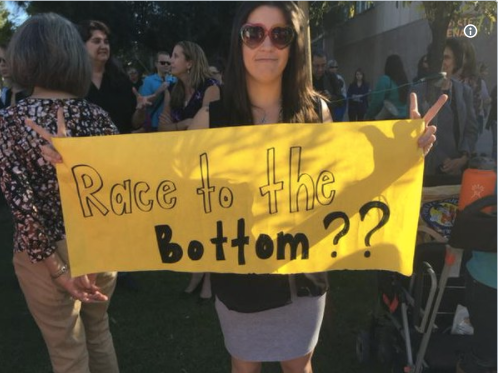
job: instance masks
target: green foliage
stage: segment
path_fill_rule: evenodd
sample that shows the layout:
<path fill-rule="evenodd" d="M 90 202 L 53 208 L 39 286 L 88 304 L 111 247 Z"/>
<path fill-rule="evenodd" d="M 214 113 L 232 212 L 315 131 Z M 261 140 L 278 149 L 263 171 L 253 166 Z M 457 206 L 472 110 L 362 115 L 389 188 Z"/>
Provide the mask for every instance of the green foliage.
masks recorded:
<path fill-rule="evenodd" d="M 47 1 L 20 2 L 29 15 L 45 12 L 55 12 L 64 16 L 73 22 L 77 23 L 83 20 L 94 19 L 102 21 L 108 25 L 112 31 L 111 41 L 113 53 L 122 57 L 126 60 L 137 59 L 144 61 L 160 50 L 171 51 L 176 43 L 182 40 L 189 40 L 198 43 L 204 50 L 208 57 L 215 54 L 227 55 L 232 19 L 238 6 L 237 2 L 192 2 L 182 1 L 178 2 L 158 1 L 73 1 L 69 2 Z"/>
<path fill-rule="evenodd" d="M 476 25 L 480 31 L 489 33 L 492 32 L 497 20 L 497 3 L 493 1 L 466 1 L 462 2 L 458 1 L 424 1 L 418 5 L 424 12 L 430 24 L 437 23 L 446 22 L 447 19 L 454 22 L 458 21 L 463 15 L 473 15 L 481 21 Z M 406 6 L 412 4 L 412 1 L 403 1 L 403 5 Z"/>
<path fill-rule="evenodd" d="M 336 24 L 341 23 L 355 16 L 357 11 L 357 6 L 356 2 L 348 1 L 313 1 L 310 6 L 310 20 L 313 25 L 317 26 L 322 23 L 328 23 L 332 21 Z M 370 7 L 376 3 L 372 1 L 364 1 Z"/>
<path fill-rule="evenodd" d="M 15 26 L 11 20 L 9 18 L 9 13 L 7 9 L 6 10 L 5 2 L 0 2 L 0 44 L 7 44 L 10 39 L 14 31 Z"/>
<path fill-rule="evenodd" d="M 316 26 L 320 25 L 325 15 L 331 11 L 333 4 L 332 2 L 326 1 L 315 1 L 310 3 L 309 11 L 310 23 L 315 26 Z"/>

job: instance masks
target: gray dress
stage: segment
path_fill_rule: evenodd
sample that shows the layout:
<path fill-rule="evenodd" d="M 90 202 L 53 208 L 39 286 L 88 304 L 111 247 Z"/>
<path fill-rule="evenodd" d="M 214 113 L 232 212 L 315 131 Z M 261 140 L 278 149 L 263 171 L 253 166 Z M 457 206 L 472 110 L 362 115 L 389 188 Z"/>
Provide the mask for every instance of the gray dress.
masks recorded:
<path fill-rule="evenodd" d="M 326 293 L 319 297 L 297 297 L 294 276 L 289 276 L 290 282 L 292 303 L 282 307 L 254 313 L 242 313 L 230 310 L 217 298 L 215 305 L 223 333 L 227 350 L 232 356 L 241 360 L 262 362 L 275 361 L 284 361 L 294 359 L 306 355 L 314 349 L 317 343 L 325 308 Z"/>

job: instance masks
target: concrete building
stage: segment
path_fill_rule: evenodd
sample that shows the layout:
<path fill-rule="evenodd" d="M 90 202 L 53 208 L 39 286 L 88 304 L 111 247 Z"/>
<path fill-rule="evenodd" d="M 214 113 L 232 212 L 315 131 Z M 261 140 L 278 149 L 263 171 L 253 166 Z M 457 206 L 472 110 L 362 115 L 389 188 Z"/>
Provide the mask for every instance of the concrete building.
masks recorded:
<path fill-rule="evenodd" d="M 356 15 L 343 23 L 335 25 L 324 25 L 325 33 L 312 40 L 313 46 L 320 46 L 339 63 L 339 72 L 349 85 L 357 68 L 362 68 L 372 89 L 379 76 L 383 74 L 386 57 L 391 54 L 399 54 L 403 61 L 409 82 L 416 76 L 418 59 L 426 53 L 427 47 L 432 41 L 431 32 L 421 2 L 414 2 L 409 5 L 405 5 L 400 1 L 384 1 L 380 2 L 356 2 Z M 486 80 L 487 85 L 490 91 L 496 85 L 497 75 L 497 35 L 496 26 L 491 34 L 480 33 L 471 40 L 475 48 L 478 62 L 483 62 L 488 66 L 489 74 Z M 449 26 L 447 36 L 463 37 L 463 27 L 469 23 L 479 23 L 481 19 L 472 15 L 465 15 L 457 22 Z"/>

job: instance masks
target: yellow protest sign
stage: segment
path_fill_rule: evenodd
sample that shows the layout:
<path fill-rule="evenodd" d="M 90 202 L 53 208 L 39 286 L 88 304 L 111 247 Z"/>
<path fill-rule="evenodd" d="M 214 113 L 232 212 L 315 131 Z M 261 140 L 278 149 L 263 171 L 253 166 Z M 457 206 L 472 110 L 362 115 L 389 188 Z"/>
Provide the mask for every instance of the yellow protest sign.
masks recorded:
<path fill-rule="evenodd" d="M 382 269 L 401 272 L 407 276 L 411 273 L 422 186 L 423 160 L 417 141 L 424 128 L 423 120 L 317 124 L 288 124 L 249 126 L 191 131 L 78 138 L 54 138 L 54 144 L 63 157 L 64 163 L 57 166 L 72 275 L 105 271 L 166 270 L 196 272 L 271 273 L 313 272 L 340 269 Z"/>

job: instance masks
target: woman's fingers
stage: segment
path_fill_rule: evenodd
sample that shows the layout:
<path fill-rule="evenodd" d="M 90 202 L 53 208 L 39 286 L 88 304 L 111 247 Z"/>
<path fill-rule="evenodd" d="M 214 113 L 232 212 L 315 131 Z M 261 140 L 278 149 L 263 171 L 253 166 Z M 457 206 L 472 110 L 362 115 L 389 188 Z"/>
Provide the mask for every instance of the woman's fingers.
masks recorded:
<path fill-rule="evenodd" d="M 57 137 L 67 137 L 67 131 L 66 124 L 64 118 L 63 109 L 61 108 L 59 108 L 57 112 Z"/>
<path fill-rule="evenodd" d="M 78 300 L 84 303 L 100 302 L 107 301 L 108 297 L 98 291 L 94 292 L 89 292 L 76 290 L 72 296 L 73 298 Z"/>
<path fill-rule="evenodd" d="M 428 154 L 432 147 L 436 139 L 435 133 L 436 133 L 437 128 L 434 126 L 426 126 L 426 128 L 422 136 L 418 139 L 418 143 L 419 147 L 423 148 L 424 157 Z"/>
<path fill-rule="evenodd" d="M 53 164 L 56 163 L 62 163 L 62 158 L 60 154 L 50 145 L 44 145 L 40 146 L 42 157 L 48 162 Z"/>
<path fill-rule="evenodd" d="M 28 118 L 25 119 L 25 124 L 31 128 L 43 138 L 51 144 L 52 144 L 52 137 L 67 137 L 67 130 L 64 118 L 63 109 L 59 108 L 57 112 L 57 133 L 55 136 L 42 127 L 37 124 L 32 120 Z"/>
<path fill-rule="evenodd" d="M 413 92 L 411 93 L 410 94 L 410 119 L 419 119 L 422 117 L 421 116 L 418 110 L 418 102 L 416 94 Z"/>
<path fill-rule="evenodd" d="M 26 118 L 25 120 L 25 124 L 35 131 L 37 133 L 44 139 L 50 143 L 51 145 L 52 143 L 52 134 L 51 134 L 46 130 L 40 126 L 36 124 L 32 119 Z"/>
<path fill-rule="evenodd" d="M 427 125 L 431 122 L 433 118 L 437 115 L 439 111 L 446 102 L 448 100 L 448 96 L 446 94 L 442 94 L 438 99 L 434 105 L 428 110 L 424 117 L 424 120 Z"/>
<path fill-rule="evenodd" d="M 418 140 L 419 147 L 423 148 L 424 157 L 428 154 L 436 140 L 436 135 L 435 137 L 436 130 L 436 126 L 430 126 L 429 123 L 431 122 L 448 99 L 448 95 L 442 94 L 438 99 L 434 105 L 428 110 L 423 119 L 424 119 L 426 126 L 425 130 Z M 422 118 L 418 110 L 418 102 L 416 94 L 412 92 L 410 95 L 410 119 L 417 119 Z"/>
<path fill-rule="evenodd" d="M 438 98 L 438 99 L 434 105 L 428 110 L 424 117 L 424 120 L 427 125 L 431 122 L 448 99 L 448 97 L 445 93 Z M 410 119 L 417 119 L 422 118 L 418 110 L 418 102 L 416 94 L 412 92 L 410 95 Z"/>

